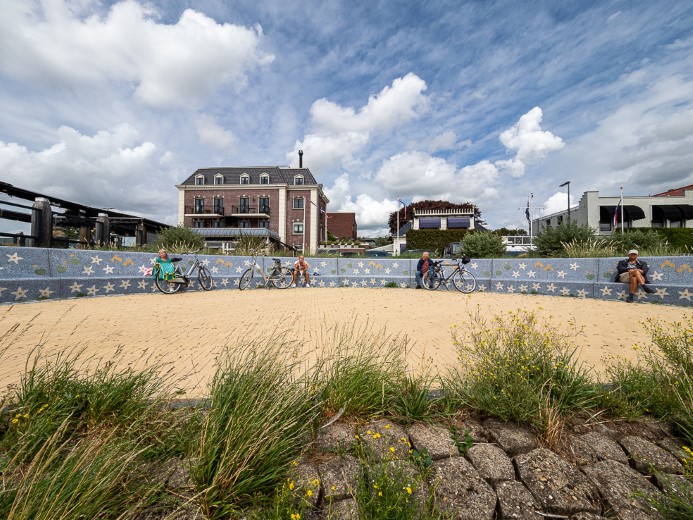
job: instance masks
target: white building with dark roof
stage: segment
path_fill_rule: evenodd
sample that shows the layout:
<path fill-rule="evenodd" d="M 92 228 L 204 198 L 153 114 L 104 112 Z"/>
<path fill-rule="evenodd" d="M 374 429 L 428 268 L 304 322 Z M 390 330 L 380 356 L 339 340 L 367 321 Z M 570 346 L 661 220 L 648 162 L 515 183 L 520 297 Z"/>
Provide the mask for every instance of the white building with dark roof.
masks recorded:
<path fill-rule="evenodd" d="M 601 197 L 598 191 L 588 191 L 583 193 L 578 205 L 566 210 L 532 219 L 532 235 L 550 226 L 557 226 L 569 220 L 579 225 L 586 225 L 597 230 L 598 235 L 610 235 L 623 224 L 624 229 L 635 228 L 679 227 L 693 227 L 693 184 L 654 195 L 642 196 L 623 196 L 623 211 L 614 227 L 614 214 L 620 201 L 620 196 Z"/>

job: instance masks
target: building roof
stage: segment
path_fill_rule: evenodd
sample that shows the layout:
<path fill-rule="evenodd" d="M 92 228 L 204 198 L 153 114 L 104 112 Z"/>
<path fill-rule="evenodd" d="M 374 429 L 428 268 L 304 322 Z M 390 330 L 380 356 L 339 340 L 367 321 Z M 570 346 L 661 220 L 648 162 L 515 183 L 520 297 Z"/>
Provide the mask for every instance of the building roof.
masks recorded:
<path fill-rule="evenodd" d="M 316 185 L 318 184 L 313 175 L 308 168 L 284 168 L 277 166 L 253 166 L 249 167 L 228 167 L 202 168 L 197 170 L 180 184 L 183 185 L 195 185 L 195 178 L 201 175 L 204 176 L 204 185 L 213 185 L 215 176 L 219 174 L 223 175 L 225 185 L 240 185 L 240 181 L 241 175 L 245 174 L 249 175 L 249 184 L 260 184 L 260 176 L 264 173 L 269 175 L 269 184 L 283 184 L 294 185 L 294 177 L 297 175 L 302 175 L 304 179 L 304 185 Z"/>
<path fill-rule="evenodd" d="M 653 195 L 655 197 L 663 197 L 674 196 L 681 197 L 685 195 L 685 191 L 693 191 L 693 184 L 682 187 L 668 190 L 668 191 Z"/>

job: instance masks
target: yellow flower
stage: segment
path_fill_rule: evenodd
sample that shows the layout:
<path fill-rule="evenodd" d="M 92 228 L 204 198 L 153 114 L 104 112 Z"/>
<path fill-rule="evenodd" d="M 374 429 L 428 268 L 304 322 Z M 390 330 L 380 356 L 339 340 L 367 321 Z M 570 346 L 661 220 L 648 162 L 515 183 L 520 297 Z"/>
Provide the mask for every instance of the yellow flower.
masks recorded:
<path fill-rule="evenodd" d="M 301 516 L 299 513 L 292 513 L 291 516 L 291 520 L 300 520 Z"/>
<path fill-rule="evenodd" d="M 392 425 L 388 424 L 383 427 L 386 429 L 390 429 L 391 426 Z"/>
<path fill-rule="evenodd" d="M 381 434 L 380 433 L 376 433 L 374 434 L 373 435 L 373 439 L 377 439 L 381 437 Z"/>
<path fill-rule="evenodd" d="M 412 493 L 412 488 L 409 486 L 407 486 L 406 489 L 407 494 L 411 495 Z"/>
<path fill-rule="evenodd" d="M 312 483 L 315 487 L 316 485 L 316 487 L 320 485 L 320 480 L 317 478 L 312 481 Z"/>
<path fill-rule="evenodd" d="M 306 496 L 311 497 L 313 495 L 313 491 L 310 489 L 309 488 L 306 492 Z"/>
<path fill-rule="evenodd" d="M 390 448 L 389 448 L 392 453 L 395 453 L 395 448 L 391 446 Z"/>
<path fill-rule="evenodd" d="M 379 497 L 383 496 L 382 495 L 382 491 L 379 491 L 378 494 Z"/>
<path fill-rule="evenodd" d="M 295 485 L 293 480 L 289 480 L 289 490 L 292 491 L 294 490 Z"/>
<path fill-rule="evenodd" d="M 292 463 L 292 466 L 296 466 L 298 465 L 298 461 L 294 460 Z"/>
<path fill-rule="evenodd" d="M 331 486 L 331 491 L 334 491 L 332 492 L 336 491 L 336 486 L 334 485 Z"/>

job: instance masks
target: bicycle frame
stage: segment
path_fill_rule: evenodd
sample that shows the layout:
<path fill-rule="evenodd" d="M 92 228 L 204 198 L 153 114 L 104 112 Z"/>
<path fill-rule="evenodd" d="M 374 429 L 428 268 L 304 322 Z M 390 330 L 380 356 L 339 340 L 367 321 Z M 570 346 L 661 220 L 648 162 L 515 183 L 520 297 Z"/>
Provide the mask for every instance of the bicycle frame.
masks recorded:
<path fill-rule="evenodd" d="M 471 293 L 476 289 L 477 283 L 476 279 L 472 273 L 465 268 L 465 264 L 461 259 L 455 264 L 443 264 L 442 260 L 437 262 L 433 261 L 432 270 L 434 274 L 432 278 L 425 279 L 423 284 L 426 289 L 433 290 L 437 289 L 441 284 L 445 285 L 446 290 L 449 290 L 449 283 L 452 282 L 455 288 L 459 291 L 465 293 Z M 446 267 L 455 265 L 455 269 L 447 276 L 443 267 Z"/>
<path fill-rule="evenodd" d="M 252 263 L 249 267 L 242 275 L 239 281 L 239 289 L 243 290 L 250 286 L 253 276 L 253 272 L 257 271 L 263 281 L 263 285 L 269 289 L 270 285 L 280 289 L 284 289 L 290 287 L 290 279 L 291 273 L 289 268 L 281 266 L 281 261 L 275 257 L 274 264 L 269 272 L 266 273 L 258 263 L 257 258 L 253 255 L 253 259 Z M 289 278 L 287 280 L 287 274 Z"/>

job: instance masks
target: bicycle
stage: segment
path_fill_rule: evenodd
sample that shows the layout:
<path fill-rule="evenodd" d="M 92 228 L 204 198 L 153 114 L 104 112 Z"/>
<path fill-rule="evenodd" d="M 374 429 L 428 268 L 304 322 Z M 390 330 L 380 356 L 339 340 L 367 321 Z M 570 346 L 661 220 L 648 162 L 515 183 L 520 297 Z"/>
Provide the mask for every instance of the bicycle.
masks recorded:
<path fill-rule="evenodd" d="M 184 286 L 188 287 L 192 283 L 193 273 L 197 268 L 197 279 L 200 285 L 206 292 L 213 288 L 213 280 L 210 272 L 202 263 L 196 254 L 200 250 L 182 254 L 186 255 L 194 254 L 194 260 L 187 272 L 184 273 L 179 263 L 183 258 L 172 258 L 171 260 L 175 265 L 173 278 L 169 280 L 159 277 L 160 266 L 156 263 L 153 268 L 153 273 L 155 277 L 155 285 L 162 293 L 169 294 L 173 294 L 179 291 Z"/>
<path fill-rule="evenodd" d="M 457 290 L 464 293 L 471 293 L 476 289 L 477 285 L 476 279 L 472 273 L 466 270 L 465 266 L 472 260 L 466 255 L 462 258 L 458 259 L 456 264 L 443 264 L 443 260 L 431 262 L 431 269 L 423 275 L 423 288 L 430 290 L 435 290 L 443 283 L 447 290 L 450 280 Z M 457 265 L 450 275 L 446 275 L 443 267 Z M 432 270 L 433 276 L 429 276 Z"/>
<path fill-rule="evenodd" d="M 252 281 L 255 270 L 263 278 L 263 285 L 269 289 L 270 285 L 280 289 L 285 289 L 291 286 L 292 280 L 292 271 L 290 268 L 281 266 L 281 260 L 273 257 L 274 264 L 267 275 L 257 262 L 256 257 L 253 255 L 253 261 L 251 265 L 242 275 L 239 282 L 239 289 L 243 290 L 249 287 Z"/>

